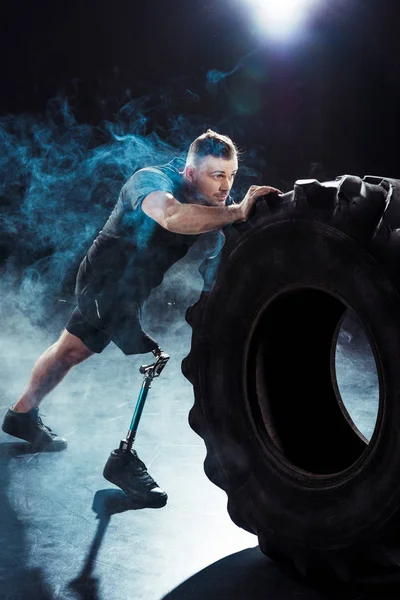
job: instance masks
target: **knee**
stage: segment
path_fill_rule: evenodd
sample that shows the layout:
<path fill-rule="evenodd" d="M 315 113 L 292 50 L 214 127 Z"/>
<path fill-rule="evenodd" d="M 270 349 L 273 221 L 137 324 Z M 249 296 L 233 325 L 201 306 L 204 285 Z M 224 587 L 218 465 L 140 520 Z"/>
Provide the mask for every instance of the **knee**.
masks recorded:
<path fill-rule="evenodd" d="M 91 356 L 91 353 L 86 353 L 83 351 L 78 350 L 69 348 L 70 349 L 64 349 L 59 355 L 60 360 L 67 366 L 72 367 L 82 362 L 90 356 Z"/>
<path fill-rule="evenodd" d="M 66 335 L 62 334 L 61 338 L 55 343 L 55 352 L 58 359 L 61 362 L 65 365 L 71 367 L 77 365 L 95 353 L 90 350 L 81 341 L 70 334 Z"/>

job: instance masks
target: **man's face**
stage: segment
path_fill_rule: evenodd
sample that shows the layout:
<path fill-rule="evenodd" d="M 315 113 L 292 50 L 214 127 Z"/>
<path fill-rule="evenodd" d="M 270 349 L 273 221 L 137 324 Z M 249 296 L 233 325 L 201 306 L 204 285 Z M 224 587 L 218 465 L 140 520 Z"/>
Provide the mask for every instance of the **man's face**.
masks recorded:
<path fill-rule="evenodd" d="M 211 156 L 207 156 L 199 160 L 196 167 L 188 165 L 185 169 L 185 174 L 186 178 L 190 184 L 191 192 L 193 195 L 193 201 L 215 206 L 224 206 L 233 184 L 234 178 L 238 169 L 238 161 L 236 155 L 233 159 L 228 160 Z"/>

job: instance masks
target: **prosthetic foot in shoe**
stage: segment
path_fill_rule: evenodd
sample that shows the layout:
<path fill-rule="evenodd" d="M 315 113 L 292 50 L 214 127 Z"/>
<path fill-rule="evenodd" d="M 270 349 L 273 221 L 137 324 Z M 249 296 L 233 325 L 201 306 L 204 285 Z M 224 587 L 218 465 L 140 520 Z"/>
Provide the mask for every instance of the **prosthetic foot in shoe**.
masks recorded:
<path fill-rule="evenodd" d="M 34 408 L 25 413 L 17 412 L 10 408 L 5 415 L 2 425 L 2 430 L 8 434 L 31 443 L 33 452 L 46 451 L 59 451 L 67 448 L 67 440 L 59 436 L 51 430 L 48 426 L 44 425 L 39 413 L 39 408 Z"/>
<path fill-rule="evenodd" d="M 141 507 L 158 508 L 165 506 L 168 496 L 157 484 L 147 471 L 146 465 L 141 461 L 134 450 L 127 451 L 116 449 L 110 455 L 104 468 L 103 474 L 106 479 L 120 488 L 136 503 Z"/>

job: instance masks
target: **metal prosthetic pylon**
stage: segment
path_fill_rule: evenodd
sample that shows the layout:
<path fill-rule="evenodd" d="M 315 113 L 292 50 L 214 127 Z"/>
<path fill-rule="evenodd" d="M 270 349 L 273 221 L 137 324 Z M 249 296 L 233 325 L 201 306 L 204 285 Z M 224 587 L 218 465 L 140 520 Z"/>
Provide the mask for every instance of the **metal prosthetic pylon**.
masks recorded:
<path fill-rule="evenodd" d="M 159 376 L 170 358 L 171 357 L 159 348 L 152 351 L 157 360 L 154 364 L 140 366 L 139 371 L 144 377 L 132 418 L 128 432 L 125 440 L 121 440 L 119 448 L 122 451 L 129 453 L 131 450 L 136 437 L 137 432 L 140 420 L 147 397 L 150 388 L 152 383 L 153 379 Z"/>

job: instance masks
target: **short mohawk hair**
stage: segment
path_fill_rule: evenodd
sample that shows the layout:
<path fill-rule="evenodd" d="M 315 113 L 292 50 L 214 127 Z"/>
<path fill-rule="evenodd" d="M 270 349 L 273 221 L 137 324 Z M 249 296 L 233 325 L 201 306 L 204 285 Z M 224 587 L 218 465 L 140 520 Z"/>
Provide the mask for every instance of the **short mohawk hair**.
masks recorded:
<path fill-rule="evenodd" d="M 238 155 L 238 149 L 232 140 L 227 136 L 218 133 L 208 128 L 208 130 L 195 139 L 191 144 L 188 151 L 186 164 L 195 164 L 198 160 L 207 156 L 211 156 L 228 160 L 232 159 Z"/>

